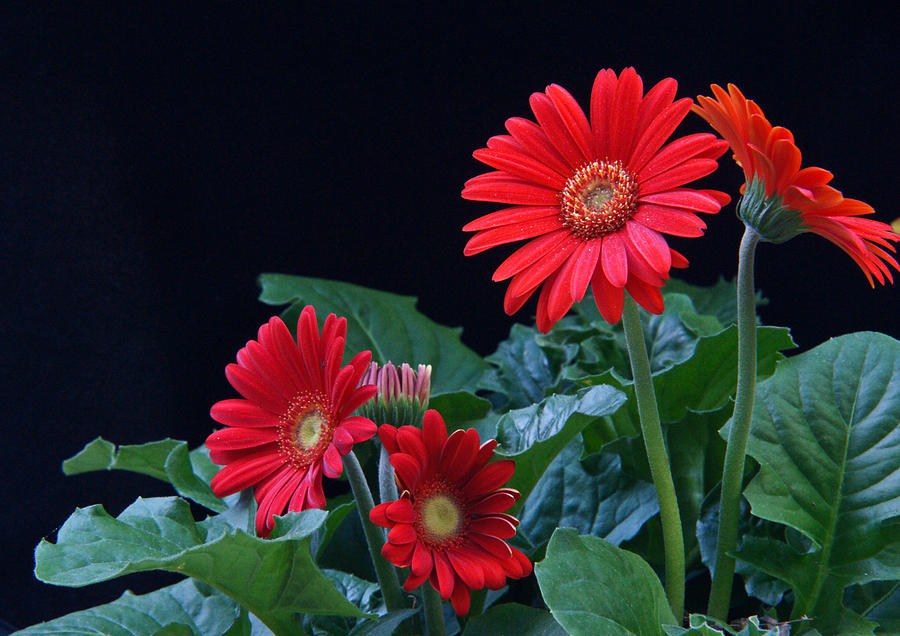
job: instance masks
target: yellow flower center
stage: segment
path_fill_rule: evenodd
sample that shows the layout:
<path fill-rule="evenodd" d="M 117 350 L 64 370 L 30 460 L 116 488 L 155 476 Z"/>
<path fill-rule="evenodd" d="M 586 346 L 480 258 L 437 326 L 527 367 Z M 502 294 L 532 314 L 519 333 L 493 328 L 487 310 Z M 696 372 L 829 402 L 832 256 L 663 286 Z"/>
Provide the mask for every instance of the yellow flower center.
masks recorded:
<path fill-rule="evenodd" d="M 296 442 L 305 450 L 309 450 L 315 447 L 321 438 L 326 424 L 325 420 L 317 410 L 315 410 L 301 415 L 298 421 L 299 425 L 296 430 Z"/>
<path fill-rule="evenodd" d="M 433 540 L 439 542 L 449 538 L 456 534 L 462 524 L 463 515 L 458 503 L 447 495 L 439 494 L 430 498 L 423 503 L 421 509 L 421 519 L 425 530 Z"/>
<path fill-rule="evenodd" d="M 334 414 L 326 397 L 320 394 L 305 391 L 297 394 L 292 399 L 286 412 L 280 416 L 278 447 L 284 461 L 302 470 L 321 458 L 332 438 L 335 425 Z"/>
<path fill-rule="evenodd" d="M 580 167 L 567 182 L 560 194 L 560 221 L 578 238 L 588 240 L 614 232 L 622 228 L 635 211 L 638 187 L 636 177 L 623 166 L 621 162 L 595 161 Z"/>

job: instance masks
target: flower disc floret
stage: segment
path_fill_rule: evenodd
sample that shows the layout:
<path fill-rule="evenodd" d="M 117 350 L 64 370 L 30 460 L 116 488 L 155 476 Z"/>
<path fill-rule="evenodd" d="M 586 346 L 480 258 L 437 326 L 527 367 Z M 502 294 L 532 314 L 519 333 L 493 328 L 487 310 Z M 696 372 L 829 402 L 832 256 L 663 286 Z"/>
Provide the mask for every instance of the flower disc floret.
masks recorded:
<path fill-rule="evenodd" d="M 280 318 L 274 317 L 260 327 L 257 340 L 251 340 L 237 353 L 237 363 L 226 366 L 226 376 L 231 384 L 245 398 L 220 401 L 211 408 L 211 417 L 227 427 L 211 434 L 206 441 L 212 462 L 225 466 L 214 477 L 211 484 L 214 493 L 221 497 L 252 487 L 257 503 L 256 532 L 266 537 L 274 526 L 274 516 L 290 511 L 324 507 L 326 502 L 322 485 L 322 475 L 333 478 L 340 476 L 343 466 L 341 457 L 349 452 L 354 444 L 373 437 L 377 429 L 372 420 L 351 414 L 376 393 L 375 385 L 358 385 L 371 359 L 369 351 L 357 354 L 346 367 L 340 367 L 346 335 L 346 319 L 328 315 L 320 335 L 314 308 L 307 305 L 299 316 L 296 342 Z"/>
<path fill-rule="evenodd" d="M 373 523 L 389 529 L 387 542 L 382 549 L 383 556 L 399 567 L 408 567 L 412 570 L 403 587 L 409 592 L 428 581 L 445 600 L 450 600 L 457 614 L 466 614 L 469 610 L 471 590 L 501 588 L 508 578 L 521 578 L 531 573 L 532 565 L 527 556 L 503 540 L 514 537 L 518 520 L 505 512 L 520 498 L 516 490 L 502 487 L 515 472 L 512 460 L 491 461 L 497 440 L 489 440 L 482 444 L 476 430 L 458 430 L 448 437 L 445 424 L 438 411 L 430 410 L 424 414 L 422 427 L 382 425 L 378 435 L 388 452 L 401 494 L 398 500 L 375 505 L 369 516 Z"/>

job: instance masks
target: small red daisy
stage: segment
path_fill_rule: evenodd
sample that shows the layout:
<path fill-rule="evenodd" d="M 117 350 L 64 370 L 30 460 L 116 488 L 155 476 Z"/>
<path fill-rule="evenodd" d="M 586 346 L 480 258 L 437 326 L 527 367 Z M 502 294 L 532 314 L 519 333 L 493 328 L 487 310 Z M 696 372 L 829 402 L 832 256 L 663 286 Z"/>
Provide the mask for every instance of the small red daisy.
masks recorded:
<path fill-rule="evenodd" d="M 467 243 L 464 253 L 469 256 L 506 243 L 528 240 L 495 270 L 493 281 L 510 280 L 503 307 L 510 316 L 540 287 L 536 324 L 545 333 L 584 295 L 590 283 L 598 309 L 609 323 L 619 322 L 626 290 L 646 310 L 658 314 L 663 310 L 662 288 L 672 267 L 687 267 L 687 260 L 669 247 L 663 234 L 686 237 L 701 236 L 706 226 L 697 213 L 717 213 L 730 197 L 718 191 L 689 189 L 683 186 L 714 171 L 728 144 L 708 133 L 685 136 L 663 145 L 691 109 L 692 99 L 674 100 L 678 82 L 668 77 L 644 94 L 642 80 L 633 68 L 626 68 L 619 77 L 610 69 L 599 71 L 593 86 L 590 105 L 590 122 L 574 98 L 558 84 L 533 94 L 529 100 L 537 122 L 515 117 L 505 121 L 509 134 L 489 138 L 486 148 L 475 151 L 475 158 L 497 170 L 469 179 L 462 193 L 463 198 L 512 205 L 467 224 L 462 230 L 477 232 Z"/>
<path fill-rule="evenodd" d="M 467 614 L 470 606 L 470 590 L 502 588 L 507 578 L 523 578 L 533 570 L 528 556 L 504 542 L 515 535 L 518 519 L 505 513 L 520 497 L 518 490 L 500 487 L 514 474 L 514 462 L 506 459 L 488 464 L 498 443 L 491 439 L 482 444 L 476 430 L 458 430 L 448 437 L 445 422 L 436 410 L 427 410 L 421 427 L 381 425 L 378 435 L 389 453 L 401 494 L 397 501 L 378 504 L 370 513 L 371 522 L 391 530 L 381 554 L 396 566 L 412 568 L 403 587 L 409 592 L 428 580 L 444 600 L 450 600 L 457 614 Z"/>
<path fill-rule="evenodd" d="M 256 530 L 260 536 L 267 536 L 274 526 L 274 515 L 311 508 L 324 508 L 326 501 L 322 486 L 322 476 L 339 477 L 343 468 L 341 456 L 351 451 L 353 444 L 372 438 L 378 429 L 370 419 L 350 415 L 376 393 L 375 385 L 357 386 L 371 359 L 370 351 L 358 353 L 346 367 L 340 368 L 346 338 L 346 319 L 328 315 L 320 336 L 314 307 L 306 306 L 299 317 L 296 343 L 281 318 L 274 317 L 260 327 L 257 341 L 251 340 L 237 353 L 237 364 L 228 364 L 225 372 L 230 384 L 245 398 L 219 401 L 211 408 L 211 417 L 228 427 L 212 433 L 206 441 L 212 461 L 225 467 L 216 474 L 211 483 L 214 494 L 222 497 L 253 486 L 257 503 Z"/>

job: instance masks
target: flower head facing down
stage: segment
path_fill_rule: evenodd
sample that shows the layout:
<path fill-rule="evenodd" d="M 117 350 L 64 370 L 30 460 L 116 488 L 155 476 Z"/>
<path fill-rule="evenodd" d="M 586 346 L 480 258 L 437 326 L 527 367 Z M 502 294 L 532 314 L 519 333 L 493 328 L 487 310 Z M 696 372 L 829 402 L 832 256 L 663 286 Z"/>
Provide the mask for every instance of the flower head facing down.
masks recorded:
<path fill-rule="evenodd" d="M 771 125 L 758 105 L 745 97 L 736 86 L 729 84 L 727 91 L 716 85 L 710 86 L 715 98 L 699 96 L 694 111 L 706 120 L 730 145 L 736 162 L 744 171 L 745 183 L 740 191 L 745 194 L 738 211 L 742 219 L 757 231 L 764 240 L 782 242 L 804 231 L 816 233 L 840 247 L 857 263 L 873 287 L 875 279 L 882 284 L 893 279 L 888 265 L 898 270 L 898 263 L 890 253 L 896 251 L 892 244 L 900 240 L 888 224 L 860 217 L 875 212 L 867 203 L 845 197 L 829 184 L 834 175 L 822 168 L 809 166 L 801 169 L 801 153 L 795 144 L 793 134 L 784 127 Z"/>
<path fill-rule="evenodd" d="M 514 473 L 514 461 L 505 460 L 489 463 L 497 443 L 492 439 L 482 444 L 476 430 L 458 430 L 448 437 L 445 424 L 438 411 L 430 410 L 424 414 L 422 427 L 382 425 L 379 429 L 379 437 L 389 453 L 401 494 L 399 500 L 376 505 L 369 515 L 373 523 L 391 529 L 381 554 L 396 566 L 412 568 L 403 588 L 410 591 L 429 581 L 445 600 L 450 600 L 457 614 L 464 615 L 469 611 L 470 590 L 502 588 L 507 578 L 521 578 L 531 573 L 532 565 L 527 556 L 503 540 L 515 536 L 518 520 L 505 512 L 519 499 L 519 491 L 502 487 Z"/>
<path fill-rule="evenodd" d="M 215 495 L 222 497 L 253 486 L 257 503 L 256 530 L 260 536 L 267 536 L 274 526 L 274 516 L 290 511 L 324 507 L 326 502 L 322 485 L 322 475 L 333 478 L 340 476 L 343 466 L 341 457 L 352 449 L 353 444 L 367 440 L 375 435 L 377 428 L 370 419 L 350 415 L 376 393 L 375 385 L 358 386 L 371 358 L 369 351 L 356 355 L 347 366 L 341 367 L 346 335 L 346 319 L 328 315 L 320 335 L 313 306 L 306 306 L 300 314 L 295 342 L 281 318 L 274 317 L 260 327 L 257 340 L 251 340 L 237 353 L 237 363 L 226 366 L 226 376 L 230 383 L 245 399 L 229 399 L 218 402 L 211 408 L 211 417 L 227 427 L 211 434 L 206 441 L 212 462 L 225 466 L 213 478 L 211 485 Z"/>
<path fill-rule="evenodd" d="M 462 193 L 463 198 L 510 205 L 465 225 L 463 230 L 477 232 L 467 243 L 464 253 L 469 256 L 506 243 L 528 240 L 496 269 L 493 281 L 510 280 L 503 306 L 508 315 L 517 311 L 540 286 L 536 320 L 540 331 L 547 332 L 585 293 L 590 283 L 600 313 L 612 324 L 620 320 L 625 290 L 649 312 L 663 312 L 662 288 L 672 267 L 686 267 L 687 260 L 669 247 L 663 235 L 699 237 L 706 226 L 697 213 L 717 213 L 730 198 L 722 192 L 689 189 L 683 186 L 714 171 L 728 144 L 707 133 L 688 135 L 663 145 L 691 109 L 692 99 L 675 100 L 677 81 L 666 78 L 644 94 L 642 80 L 631 67 L 618 76 L 610 69 L 599 71 L 593 86 L 590 105 L 590 121 L 571 95 L 557 84 L 531 96 L 530 103 L 537 122 L 515 117 L 506 121 L 507 135 L 494 136 L 474 157 L 497 170 L 469 179 Z"/>

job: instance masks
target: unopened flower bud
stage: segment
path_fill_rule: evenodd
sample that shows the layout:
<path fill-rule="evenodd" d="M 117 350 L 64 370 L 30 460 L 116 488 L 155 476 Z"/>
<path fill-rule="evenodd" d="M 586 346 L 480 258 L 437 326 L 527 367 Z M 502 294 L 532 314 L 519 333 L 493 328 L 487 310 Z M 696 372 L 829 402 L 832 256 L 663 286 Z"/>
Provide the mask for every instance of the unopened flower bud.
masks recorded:
<path fill-rule="evenodd" d="M 418 365 L 415 372 L 408 363 L 401 364 L 399 368 L 389 362 L 381 367 L 377 362 L 372 362 L 361 380 L 360 384 L 374 384 L 377 388 L 376 396 L 359 409 L 359 413 L 379 424 L 387 423 L 394 426 L 411 425 L 419 425 L 429 402 L 432 365 Z"/>

